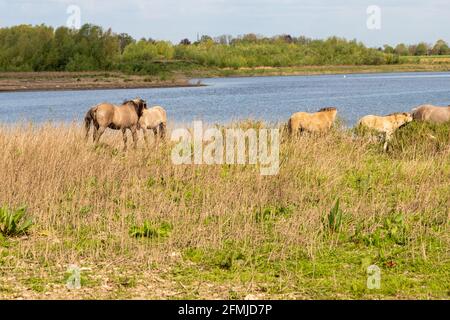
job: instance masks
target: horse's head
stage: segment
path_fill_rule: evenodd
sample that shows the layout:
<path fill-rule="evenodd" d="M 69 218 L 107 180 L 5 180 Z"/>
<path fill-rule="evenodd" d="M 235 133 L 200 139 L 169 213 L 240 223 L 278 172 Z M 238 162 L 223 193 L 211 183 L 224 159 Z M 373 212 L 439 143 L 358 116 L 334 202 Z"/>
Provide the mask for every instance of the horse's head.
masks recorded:
<path fill-rule="evenodd" d="M 407 112 L 403 113 L 402 113 L 404 121 L 404 123 L 408 123 L 413 121 L 413 115 L 411 113 Z"/>
<path fill-rule="evenodd" d="M 407 112 L 402 112 L 400 113 L 395 113 L 393 114 L 395 118 L 394 117 L 394 122 L 396 122 L 398 127 L 401 127 L 413 121 L 413 116 L 411 113 Z"/>
<path fill-rule="evenodd" d="M 388 115 L 385 117 L 389 117 L 389 118 L 391 122 L 396 124 L 399 126 L 401 126 L 413 121 L 413 117 L 412 113 L 406 112 L 396 112 Z"/>
<path fill-rule="evenodd" d="M 142 98 L 136 97 L 138 98 L 133 99 L 134 102 L 139 105 L 139 104 L 142 105 L 143 109 L 147 109 L 147 104 L 146 100 L 140 99 Z"/>
<path fill-rule="evenodd" d="M 139 119 L 142 116 L 144 108 L 145 109 L 147 109 L 147 105 L 146 101 L 140 98 L 135 98 L 135 99 L 124 102 L 124 104 L 131 104 L 133 105 L 138 116 Z"/>
<path fill-rule="evenodd" d="M 327 108 L 323 108 L 318 111 L 319 113 L 323 113 L 329 115 L 329 118 L 333 123 L 335 119 L 337 114 L 337 108 L 333 107 L 325 107 Z"/>

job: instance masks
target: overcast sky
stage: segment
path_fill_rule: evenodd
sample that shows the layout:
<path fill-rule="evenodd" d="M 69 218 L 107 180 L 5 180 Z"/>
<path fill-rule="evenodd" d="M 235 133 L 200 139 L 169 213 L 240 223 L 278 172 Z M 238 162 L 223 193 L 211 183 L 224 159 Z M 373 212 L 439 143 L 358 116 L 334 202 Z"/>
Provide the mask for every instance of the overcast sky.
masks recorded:
<path fill-rule="evenodd" d="M 248 33 L 255 33 L 269 36 L 285 33 L 297 36 L 302 35 L 314 38 L 324 38 L 335 35 L 351 39 L 355 38 L 371 46 L 380 46 L 384 44 L 415 43 L 422 41 L 433 43 L 440 38 L 450 42 L 450 0 L 260 0 L 72 0 L 0 0 L 0 27 L 22 24 L 45 24 L 55 26 L 65 25 L 69 16 L 66 11 L 70 5 L 78 5 L 81 11 L 81 22 L 98 24 L 106 28 L 110 27 L 116 32 L 127 32 L 137 39 L 142 37 L 169 40 L 176 43 L 183 38 L 196 39 L 197 33 L 215 36 L 223 34 L 238 35 Z M 371 5 L 377 5 L 381 10 L 381 30 L 371 30 L 367 28 L 367 8 Z"/>

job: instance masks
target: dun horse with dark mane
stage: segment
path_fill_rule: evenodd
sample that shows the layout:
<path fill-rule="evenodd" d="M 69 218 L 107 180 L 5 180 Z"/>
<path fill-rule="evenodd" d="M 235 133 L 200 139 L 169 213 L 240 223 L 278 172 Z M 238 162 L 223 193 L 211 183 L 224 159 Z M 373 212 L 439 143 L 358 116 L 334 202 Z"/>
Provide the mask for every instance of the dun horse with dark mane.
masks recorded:
<path fill-rule="evenodd" d="M 337 109 L 333 107 L 327 107 L 329 108 L 324 108 L 315 113 L 299 112 L 293 114 L 290 118 L 288 122 L 288 130 L 291 135 L 298 133 L 299 131 L 316 132 L 323 132 L 329 130 L 332 126 L 335 120 L 337 113 Z"/>
<path fill-rule="evenodd" d="M 108 128 L 116 130 L 121 130 L 123 134 L 124 150 L 127 148 L 127 141 L 126 130 L 129 129 L 132 133 L 134 147 L 136 148 L 137 144 L 137 131 L 139 127 L 139 120 L 143 113 L 143 110 L 147 108 L 146 101 L 139 98 L 132 100 L 126 101 L 120 106 L 107 103 L 102 103 L 93 107 L 86 113 L 85 122 L 86 139 L 87 141 L 91 124 L 92 122 L 94 126 L 93 139 L 96 145 L 107 127 Z"/>

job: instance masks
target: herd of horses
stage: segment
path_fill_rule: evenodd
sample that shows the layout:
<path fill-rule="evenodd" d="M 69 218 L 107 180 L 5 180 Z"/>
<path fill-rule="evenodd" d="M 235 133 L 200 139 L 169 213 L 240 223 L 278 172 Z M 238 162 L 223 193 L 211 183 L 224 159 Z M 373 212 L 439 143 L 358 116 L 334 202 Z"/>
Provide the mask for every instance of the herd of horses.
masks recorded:
<path fill-rule="evenodd" d="M 385 116 L 367 115 L 361 118 L 357 124 L 357 128 L 362 129 L 368 129 L 382 134 L 384 142 L 383 149 L 385 152 L 388 148 L 388 144 L 392 137 L 394 132 L 401 127 L 413 121 L 423 121 L 437 124 L 450 123 L 450 106 L 437 106 L 426 104 L 412 109 L 411 112 L 397 112 Z M 337 113 L 337 109 L 333 107 L 329 108 L 324 108 L 315 113 L 298 112 L 293 114 L 288 121 L 288 128 L 290 135 L 303 131 L 314 132 L 323 132 L 329 130 L 335 121 Z"/>
<path fill-rule="evenodd" d="M 107 103 L 101 103 L 89 109 L 85 117 L 85 136 L 88 140 L 91 123 L 94 128 L 93 137 L 94 143 L 98 143 L 101 136 L 107 128 L 122 131 L 125 150 L 127 146 L 127 130 L 131 130 L 134 148 L 137 146 L 137 135 L 139 130 L 143 131 L 145 141 L 148 142 L 148 132 L 152 130 L 156 138 L 164 139 L 167 126 L 167 113 L 161 106 L 147 107 L 146 101 L 140 98 L 124 101 L 120 106 Z M 384 135 L 384 143 L 383 150 L 387 150 L 388 144 L 395 130 L 414 120 L 419 121 L 425 121 L 439 124 L 450 122 L 450 105 L 445 107 L 430 105 L 422 105 L 409 112 L 398 112 L 384 116 L 368 115 L 358 120 L 357 127 L 369 129 Z M 289 119 L 287 125 L 289 135 L 293 136 L 301 132 L 307 132 L 316 133 L 330 130 L 336 119 L 338 110 L 332 107 L 322 109 L 315 113 L 301 112 L 294 113 Z"/>
<path fill-rule="evenodd" d="M 288 128 L 290 135 L 303 131 L 312 132 L 323 132 L 330 129 L 335 121 L 337 113 L 337 109 L 333 107 L 322 109 L 315 113 L 297 112 L 292 115 L 288 122 Z M 394 113 L 384 116 L 366 115 L 358 121 L 357 127 L 363 129 L 369 129 L 384 135 L 384 146 L 383 148 L 386 152 L 389 140 L 390 140 L 394 131 L 404 125 L 412 121 L 413 121 L 413 114 L 405 112 L 406 113 Z"/>

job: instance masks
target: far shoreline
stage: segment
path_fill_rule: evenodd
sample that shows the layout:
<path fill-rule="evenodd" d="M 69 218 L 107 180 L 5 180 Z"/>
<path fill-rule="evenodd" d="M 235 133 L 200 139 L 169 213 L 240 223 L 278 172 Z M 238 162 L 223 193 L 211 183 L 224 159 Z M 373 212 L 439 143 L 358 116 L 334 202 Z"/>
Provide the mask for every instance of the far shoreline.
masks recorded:
<path fill-rule="evenodd" d="M 213 69 L 201 68 L 184 73 L 173 74 L 168 80 L 161 76 L 130 75 L 112 71 L 82 72 L 0 72 L 0 93 L 15 92 L 77 91 L 92 90 L 111 90 L 165 88 L 191 88 L 207 86 L 200 79 L 258 77 L 336 75 L 394 73 L 450 72 L 450 63 L 443 64 L 412 64 L 345 66 L 341 65 L 335 66 L 311 66 L 289 67 L 266 67 L 231 69 Z"/>
<path fill-rule="evenodd" d="M 132 86 L 134 85 L 123 87 L 125 86 L 114 86 L 84 87 L 54 87 L 32 88 L 5 89 L 0 86 L 0 93 L 28 92 L 47 92 L 70 91 L 85 91 L 108 90 L 115 90 L 138 89 L 158 89 L 181 88 L 187 88 L 204 87 L 208 85 L 202 84 L 184 84 L 166 85 L 160 84 L 162 85 L 148 86 Z"/>

